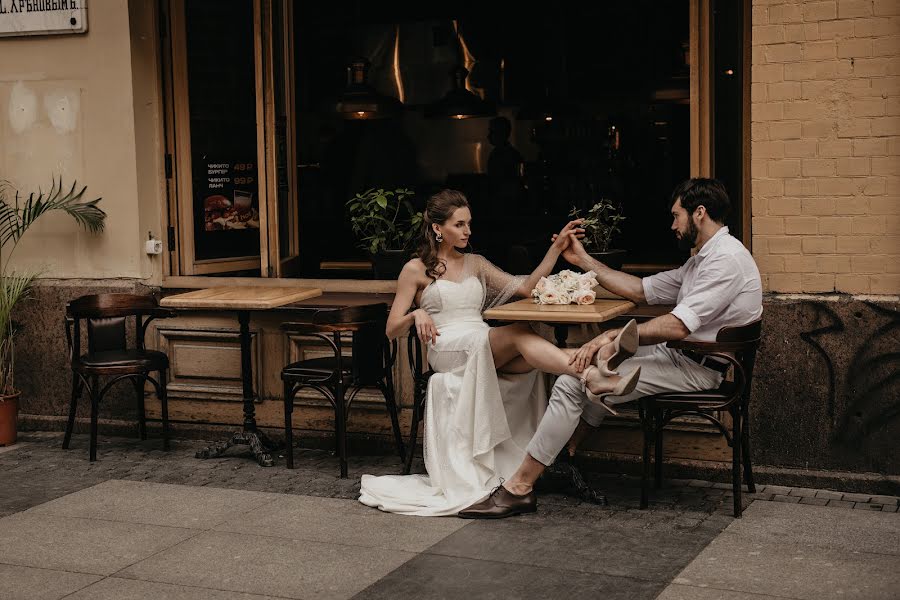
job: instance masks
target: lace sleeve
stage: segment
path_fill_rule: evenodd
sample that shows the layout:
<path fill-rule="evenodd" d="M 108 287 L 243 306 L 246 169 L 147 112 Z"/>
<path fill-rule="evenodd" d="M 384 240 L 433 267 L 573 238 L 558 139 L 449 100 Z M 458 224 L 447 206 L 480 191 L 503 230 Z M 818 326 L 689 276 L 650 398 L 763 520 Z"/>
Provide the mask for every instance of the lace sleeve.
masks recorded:
<path fill-rule="evenodd" d="M 516 296 L 520 287 L 526 280 L 528 276 L 515 276 L 505 272 L 480 255 L 468 255 L 474 274 L 479 278 L 484 290 L 484 295 L 482 311 L 507 303 Z"/>

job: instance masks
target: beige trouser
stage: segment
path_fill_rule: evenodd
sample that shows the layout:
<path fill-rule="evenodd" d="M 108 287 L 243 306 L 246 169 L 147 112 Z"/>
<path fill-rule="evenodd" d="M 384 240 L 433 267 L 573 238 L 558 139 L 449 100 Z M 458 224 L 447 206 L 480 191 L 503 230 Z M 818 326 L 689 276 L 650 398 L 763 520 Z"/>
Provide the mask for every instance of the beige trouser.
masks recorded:
<path fill-rule="evenodd" d="M 723 376 L 716 371 L 700 365 L 662 344 L 640 347 L 634 357 L 623 362 L 616 371 L 621 375 L 626 376 L 639 365 L 641 369 L 640 379 L 634 391 L 626 396 L 609 398 L 607 402 L 618 404 L 628 402 L 644 396 L 669 391 L 695 391 L 718 388 Z M 527 449 L 529 454 L 544 465 L 550 465 L 571 437 L 581 418 L 593 426 L 598 426 L 609 413 L 588 400 L 579 380 L 569 374 L 558 377 L 551 393 L 548 407 Z"/>

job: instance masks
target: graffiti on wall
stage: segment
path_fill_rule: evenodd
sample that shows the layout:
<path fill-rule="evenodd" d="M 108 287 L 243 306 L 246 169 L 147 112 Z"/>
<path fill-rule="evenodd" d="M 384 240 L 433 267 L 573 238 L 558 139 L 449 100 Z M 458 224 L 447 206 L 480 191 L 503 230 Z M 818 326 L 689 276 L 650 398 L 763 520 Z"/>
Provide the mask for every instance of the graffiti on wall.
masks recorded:
<path fill-rule="evenodd" d="M 834 442 L 842 444 L 860 444 L 869 435 L 886 427 L 900 416 L 900 394 L 897 387 L 900 382 L 900 313 L 881 304 L 867 301 L 860 304 L 865 308 L 852 313 L 854 323 L 847 325 L 830 302 L 804 301 L 800 309 L 811 320 L 812 328 L 800 333 L 800 337 L 821 357 L 827 386 L 825 406 L 831 427 L 829 437 Z M 847 342 L 859 339 L 863 340 L 851 354 L 846 347 Z M 854 328 L 864 327 L 870 330 L 860 337 Z M 844 363 L 849 355 L 849 362 Z"/>

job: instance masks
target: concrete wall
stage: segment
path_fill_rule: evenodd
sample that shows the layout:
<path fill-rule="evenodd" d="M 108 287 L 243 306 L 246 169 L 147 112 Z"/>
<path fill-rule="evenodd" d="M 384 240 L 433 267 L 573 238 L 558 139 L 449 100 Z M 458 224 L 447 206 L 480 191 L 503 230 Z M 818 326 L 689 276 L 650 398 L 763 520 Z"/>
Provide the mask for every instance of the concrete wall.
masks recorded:
<path fill-rule="evenodd" d="M 753 250 L 768 290 L 787 292 L 832 292 L 896 294 L 900 291 L 900 0 L 752 0 L 752 213 Z"/>
<path fill-rule="evenodd" d="M 40 270 L 52 277 L 147 278 L 159 273 L 158 258 L 153 263 L 142 250 L 149 229 L 160 235 L 161 169 L 160 125 L 156 67 L 156 38 L 151 1 L 107 0 L 90 5 L 87 34 L 0 38 L 0 176 L 25 193 L 49 188 L 53 177 L 61 177 L 68 186 L 75 181 L 88 186 L 88 196 L 104 198 L 100 206 L 109 214 L 103 235 L 87 234 L 65 215 L 48 215 L 23 238 L 16 255 L 15 267 Z"/>

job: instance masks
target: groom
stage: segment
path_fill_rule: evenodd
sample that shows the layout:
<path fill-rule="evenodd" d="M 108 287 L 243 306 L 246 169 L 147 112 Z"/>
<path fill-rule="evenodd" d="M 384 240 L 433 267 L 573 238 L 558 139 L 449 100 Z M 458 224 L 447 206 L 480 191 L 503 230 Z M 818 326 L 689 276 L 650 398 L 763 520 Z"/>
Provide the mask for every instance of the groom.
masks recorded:
<path fill-rule="evenodd" d="M 670 201 L 673 229 L 680 248 L 696 250 L 681 268 L 641 278 L 611 269 L 590 257 L 580 242 L 574 239 L 562 257 L 584 271 L 593 270 L 601 286 L 635 303 L 675 304 L 673 311 L 637 326 L 640 346 L 635 356 L 622 362 L 617 372 L 627 373 L 641 367 L 640 381 L 633 393 L 617 398 L 616 403 L 624 403 L 648 395 L 669 391 L 692 391 L 717 388 L 729 366 L 715 359 L 699 357 L 668 348 L 665 342 L 687 338 L 713 342 L 719 329 L 726 326 L 740 326 L 759 318 L 762 312 L 762 289 L 760 275 L 752 256 L 739 240 L 731 236 L 724 223 L 731 206 L 724 186 L 715 179 L 695 178 L 684 182 L 673 191 Z M 574 448 L 587 431 L 580 421 L 596 428 L 604 418 L 605 411 L 588 400 L 579 380 L 568 375 L 558 377 L 551 393 L 548 407 L 528 447 L 526 456 L 516 473 L 483 500 L 461 511 L 458 516 L 465 518 L 501 518 L 535 511 L 537 502 L 532 486 L 571 438 L 570 447 Z M 584 345 L 572 358 L 572 363 L 590 364 L 598 351 L 601 358 L 609 358 L 615 351 L 613 341 L 620 331 L 609 330 Z"/>

